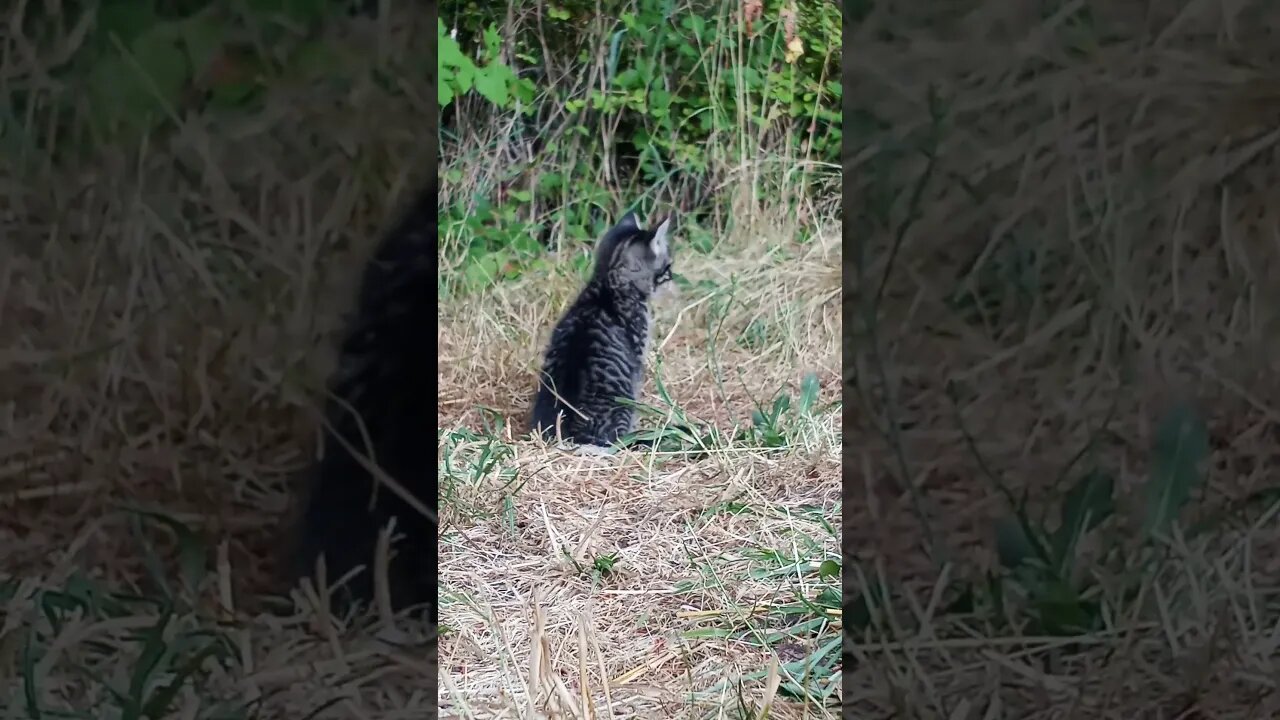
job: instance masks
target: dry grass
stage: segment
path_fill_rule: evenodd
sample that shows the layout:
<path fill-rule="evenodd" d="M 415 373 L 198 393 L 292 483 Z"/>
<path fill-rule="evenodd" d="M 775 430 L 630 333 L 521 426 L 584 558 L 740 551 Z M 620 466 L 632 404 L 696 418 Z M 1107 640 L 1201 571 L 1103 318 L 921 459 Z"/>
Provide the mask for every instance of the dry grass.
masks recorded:
<path fill-rule="evenodd" d="M 173 711 L 152 708 L 152 717 L 217 718 L 421 718 L 435 705 L 433 671 L 418 648 L 395 649 L 342 622 L 327 628 L 309 599 L 269 607 L 261 593 L 277 589 L 275 569 L 292 501 L 292 476 L 305 466 L 314 443 L 316 390 L 327 374 L 335 332 L 350 304 L 361 261 L 395 204 L 414 188 L 431 147 L 421 139 L 429 91 L 413 68 L 426 28 L 404 18 L 386 28 L 360 18 L 336 24 L 326 38 L 354 58 L 347 77 L 278 81 L 258 108 L 240 112 L 176 108 L 176 119 L 140 147 L 101 145 L 78 157 L 69 145 L 84 118 L 64 109 L 79 89 L 50 78 L 39 66 L 4 74 L 2 93 L 25 102 L 23 115 L 6 130 L 0 193 L 0 717 L 139 717 L 140 706 L 175 686 Z M 390 87 L 371 72 L 382 61 L 406 79 Z M 5 57 L 21 56 L 25 41 L 5 27 Z M 141 508 L 166 518 L 140 521 L 130 508 Z"/>
<path fill-rule="evenodd" d="M 936 160 L 870 325 L 861 309 L 845 313 L 859 329 L 847 338 L 859 401 L 850 405 L 847 465 L 852 484 L 844 519 L 847 593 L 862 597 L 888 587 L 891 607 L 861 624 L 847 653 L 845 701 L 857 717 L 1183 718 L 1274 717 L 1280 714 L 1280 603 L 1275 466 L 1280 394 L 1274 358 L 1280 135 L 1275 129 L 1276 15 L 1267 3 L 1067 3 L 1041 17 L 1030 7 L 985 1 L 944 21 L 937 17 L 872 15 L 847 42 L 845 76 L 865 78 L 845 100 L 874 112 L 908 152 L 893 161 L 870 141 L 866 122 L 845 169 L 850 234 L 869 253 L 862 295 L 885 275 L 896 232 L 867 218 L 891 201 L 895 229 L 910 210 L 912 189 L 927 165 L 928 85 L 943 99 Z M 996 483 L 1031 498 L 1031 514 L 1053 528 L 1067 488 L 1060 476 L 1093 440 L 1065 482 L 1095 468 L 1115 478 L 1117 514 L 1087 537 L 1073 579 L 1092 582 L 1098 626 L 1072 640 L 1032 636 L 1026 580 L 1003 580 L 1012 600 L 1007 619 L 992 609 L 983 573 L 998 573 L 993 523 L 1012 514 Z M 1155 466 L 1166 459 L 1153 447 L 1160 420 L 1181 400 L 1190 400 L 1207 425 L 1210 451 L 1182 520 L 1183 533 L 1147 540 L 1142 533 Z M 972 589 L 979 599 L 973 611 L 952 608 L 950 603 Z M 877 33 L 889 24 L 899 41 Z M 893 421 L 901 432 L 878 432 Z"/>
<path fill-rule="evenodd" d="M 834 717 L 834 707 L 776 695 L 779 682 L 769 683 L 770 661 L 780 659 L 779 680 L 834 690 L 833 652 L 814 678 L 792 677 L 797 660 L 814 656 L 839 637 L 835 613 L 814 625 L 811 610 L 794 608 L 796 595 L 812 599 L 835 582 L 816 575 L 820 564 L 837 556 L 839 408 L 829 406 L 789 420 L 787 447 L 778 453 L 744 440 L 709 448 L 698 457 L 683 453 L 628 452 L 607 458 L 573 456 L 520 437 L 542 344 L 581 279 L 563 258 L 549 273 L 527 275 L 483 294 L 442 303 L 439 327 L 442 449 L 447 463 L 442 479 L 440 700 L 443 717 L 521 717 L 530 706 L 549 717 L 759 717 L 761 705 L 773 699 L 771 718 Z M 807 244 L 794 242 L 794 228 L 777 222 L 742 224 L 760 229 L 723 235 L 707 256 L 676 244 L 677 272 L 693 284 L 659 302 L 654 345 L 666 391 L 679 410 L 726 432 L 748 423 L 755 402 L 767 405 L 781 389 L 794 396 L 805 373 L 817 374 L 823 403 L 834 401 L 838 384 L 838 226 L 826 220 Z M 451 429 L 492 427 L 498 417 L 504 429 L 476 436 Z M 644 402 L 663 407 L 651 380 Z M 477 471 L 481 457 L 497 457 L 495 464 Z"/>

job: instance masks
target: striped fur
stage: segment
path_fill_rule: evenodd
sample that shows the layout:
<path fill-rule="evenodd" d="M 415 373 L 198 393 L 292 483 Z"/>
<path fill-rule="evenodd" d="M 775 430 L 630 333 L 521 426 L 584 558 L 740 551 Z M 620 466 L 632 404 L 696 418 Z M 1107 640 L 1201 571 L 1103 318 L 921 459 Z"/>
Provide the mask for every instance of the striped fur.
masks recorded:
<path fill-rule="evenodd" d="M 593 275 L 555 328 L 546 351 L 532 411 L 532 428 L 550 440 L 558 430 L 563 440 L 581 445 L 610 446 L 635 429 L 635 409 L 618 401 L 619 397 L 635 401 L 642 386 L 644 359 L 650 333 L 651 319 L 649 302 L 657 286 L 671 279 L 671 256 L 669 243 L 670 217 L 652 230 L 641 229 L 630 212 L 599 241 Z"/>

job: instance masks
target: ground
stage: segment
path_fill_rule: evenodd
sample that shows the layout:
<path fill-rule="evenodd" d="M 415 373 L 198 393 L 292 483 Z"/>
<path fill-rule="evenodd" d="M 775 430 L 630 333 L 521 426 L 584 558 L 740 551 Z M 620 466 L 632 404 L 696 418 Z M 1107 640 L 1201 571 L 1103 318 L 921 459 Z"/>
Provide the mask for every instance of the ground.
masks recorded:
<path fill-rule="evenodd" d="M 658 300 L 650 373 L 642 401 L 661 411 L 640 423 L 658 429 L 674 417 L 696 420 L 723 436 L 671 450 L 629 451 L 606 457 L 576 455 L 521 437 L 542 343 L 582 277 L 561 268 L 442 306 L 439 334 L 443 471 L 442 480 L 440 695 L 442 717 L 511 717 L 529 707 L 532 684 L 539 708 L 554 717 L 576 717 L 588 705 L 601 717 L 754 717 L 763 703 L 773 702 L 772 717 L 835 717 L 838 686 L 839 406 L 840 254 L 837 224 L 812 228 L 808 242 L 796 241 L 796 227 L 765 223 L 723 236 L 704 254 L 674 242 L 677 295 Z M 759 405 L 768 412 L 779 396 L 792 404 L 777 417 L 773 441 L 760 434 L 737 437 Z M 780 660 L 771 684 L 770 658 Z"/>
<path fill-rule="evenodd" d="M 1280 602 L 1275 585 L 1280 534 L 1274 469 L 1278 423 L 1275 267 L 1280 138 L 1275 126 L 1276 15 L 1266 3 L 1105 3 L 1019 4 L 987 2 L 901 15 L 873 10 L 846 39 L 845 75 L 864 79 L 846 97 L 847 132 L 861 134 L 845 164 L 846 258 L 847 495 L 843 510 L 848 644 L 844 702 L 855 717 L 1181 718 L 1276 717 Z"/>

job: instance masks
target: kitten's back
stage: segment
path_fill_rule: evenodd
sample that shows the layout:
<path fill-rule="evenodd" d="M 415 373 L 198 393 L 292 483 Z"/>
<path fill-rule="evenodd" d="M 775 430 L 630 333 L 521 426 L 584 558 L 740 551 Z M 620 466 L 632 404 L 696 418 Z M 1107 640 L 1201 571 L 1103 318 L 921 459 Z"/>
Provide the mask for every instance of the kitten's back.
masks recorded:
<path fill-rule="evenodd" d="M 380 532 L 394 519 L 399 540 L 387 570 L 393 608 L 429 603 L 433 621 L 436 601 L 434 560 L 436 523 L 376 479 L 365 463 L 372 462 L 434 514 L 437 502 L 434 491 L 434 456 L 426 452 L 428 433 L 434 425 L 434 381 L 428 373 L 436 359 L 435 340 L 424 330 L 435 316 L 435 188 L 433 184 L 413 202 L 398 224 L 384 237 L 365 270 L 354 313 L 340 348 L 339 366 L 329 385 L 330 396 L 324 407 L 325 428 L 322 455 L 311 471 L 294 571 L 301 576 L 312 576 L 317 559 L 323 555 L 330 584 L 363 565 L 336 598 L 339 607 L 370 603 L 375 595 L 371 569 Z"/>
<path fill-rule="evenodd" d="M 546 351 L 531 414 L 531 427 L 550 440 L 558 429 L 563 439 L 580 444 L 610 445 L 632 430 L 635 410 L 618 399 L 637 399 L 650 325 L 649 300 L 664 271 L 669 278 L 670 258 L 667 240 L 669 221 L 652 230 L 640 229 L 630 213 L 602 238 L 597 248 L 593 275 L 554 329 Z"/>

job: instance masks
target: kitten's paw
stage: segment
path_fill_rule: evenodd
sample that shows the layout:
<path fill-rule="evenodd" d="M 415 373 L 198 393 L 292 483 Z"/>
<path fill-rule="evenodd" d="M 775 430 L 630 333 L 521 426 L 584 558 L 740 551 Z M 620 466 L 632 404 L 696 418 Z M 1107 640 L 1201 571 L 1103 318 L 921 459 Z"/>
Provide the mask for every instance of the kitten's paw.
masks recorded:
<path fill-rule="evenodd" d="M 605 447 L 593 445 L 579 445 L 572 451 L 577 455 L 593 456 L 597 457 L 604 456 L 610 456 L 615 454 L 616 450 L 611 447 Z"/>

